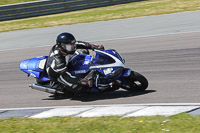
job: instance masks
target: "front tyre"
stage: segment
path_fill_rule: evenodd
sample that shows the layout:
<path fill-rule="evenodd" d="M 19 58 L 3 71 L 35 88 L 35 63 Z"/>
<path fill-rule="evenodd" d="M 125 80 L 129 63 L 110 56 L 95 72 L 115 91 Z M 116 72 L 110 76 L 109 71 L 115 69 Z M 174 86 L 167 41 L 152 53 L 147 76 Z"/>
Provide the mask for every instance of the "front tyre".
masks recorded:
<path fill-rule="evenodd" d="M 141 74 L 137 72 L 132 71 L 130 75 L 127 80 L 128 84 L 129 82 L 130 88 L 125 88 L 129 91 L 134 91 L 141 92 L 146 90 L 148 86 L 148 80 Z"/>

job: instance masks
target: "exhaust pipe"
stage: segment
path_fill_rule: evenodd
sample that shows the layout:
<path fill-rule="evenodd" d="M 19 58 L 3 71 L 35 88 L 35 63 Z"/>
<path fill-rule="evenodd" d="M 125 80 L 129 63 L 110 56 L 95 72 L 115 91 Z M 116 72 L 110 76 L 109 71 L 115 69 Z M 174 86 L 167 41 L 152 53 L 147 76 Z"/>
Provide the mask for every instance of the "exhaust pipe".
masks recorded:
<path fill-rule="evenodd" d="M 45 92 L 53 94 L 57 93 L 61 94 L 65 94 L 64 93 L 60 91 L 56 91 L 56 89 L 49 88 L 35 83 L 31 83 L 33 84 L 29 84 L 29 88 L 30 87 L 33 89 Z"/>

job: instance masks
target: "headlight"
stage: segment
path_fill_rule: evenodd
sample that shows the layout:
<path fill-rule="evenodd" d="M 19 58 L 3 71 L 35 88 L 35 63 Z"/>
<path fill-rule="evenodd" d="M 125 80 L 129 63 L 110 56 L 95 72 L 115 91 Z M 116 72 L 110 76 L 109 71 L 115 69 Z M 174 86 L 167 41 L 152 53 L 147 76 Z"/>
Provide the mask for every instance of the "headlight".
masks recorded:
<path fill-rule="evenodd" d="M 109 77 L 112 78 L 117 76 L 122 72 L 123 68 L 119 68 L 117 69 L 111 73 L 110 73 Z"/>

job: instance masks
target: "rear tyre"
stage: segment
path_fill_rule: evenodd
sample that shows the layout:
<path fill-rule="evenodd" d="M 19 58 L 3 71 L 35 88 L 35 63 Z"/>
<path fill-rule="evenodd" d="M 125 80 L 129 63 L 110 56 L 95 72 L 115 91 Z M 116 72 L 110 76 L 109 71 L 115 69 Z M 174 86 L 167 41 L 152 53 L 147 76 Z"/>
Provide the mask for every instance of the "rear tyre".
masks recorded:
<path fill-rule="evenodd" d="M 134 91 L 141 92 L 146 90 L 148 86 L 148 80 L 141 74 L 137 72 L 132 71 L 130 75 L 127 80 L 130 86 L 131 87 L 126 89 L 129 91 Z"/>

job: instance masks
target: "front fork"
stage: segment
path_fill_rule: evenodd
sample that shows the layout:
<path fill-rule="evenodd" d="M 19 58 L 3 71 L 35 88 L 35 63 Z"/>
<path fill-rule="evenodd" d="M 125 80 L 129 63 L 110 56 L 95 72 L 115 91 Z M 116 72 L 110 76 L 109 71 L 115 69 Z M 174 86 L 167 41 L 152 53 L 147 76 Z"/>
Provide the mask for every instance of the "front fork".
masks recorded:
<path fill-rule="evenodd" d="M 119 80 L 117 80 L 117 82 L 120 86 L 120 87 L 124 89 L 128 89 L 132 87 L 131 86 L 129 82 L 129 78 L 132 72 L 132 70 L 128 68 L 124 68 L 123 73 Z"/>
<path fill-rule="evenodd" d="M 131 74 L 132 70 L 128 68 L 124 68 L 122 74 L 120 78 L 114 81 L 109 84 L 99 84 L 99 81 L 102 80 L 107 80 L 105 79 L 101 79 L 104 77 L 101 77 L 100 73 L 96 72 L 94 78 L 94 88 L 96 88 L 96 89 L 92 89 L 96 91 L 97 91 L 97 90 L 98 87 L 98 91 L 101 91 L 106 90 L 108 88 L 118 88 L 120 87 L 126 89 L 132 88 L 130 87 L 130 83 L 128 81 L 129 77 Z"/>

